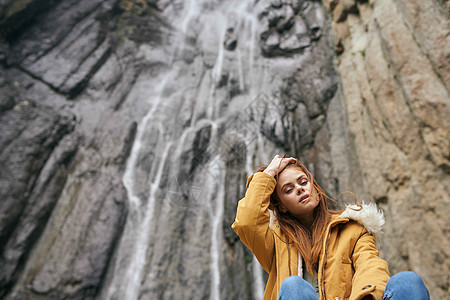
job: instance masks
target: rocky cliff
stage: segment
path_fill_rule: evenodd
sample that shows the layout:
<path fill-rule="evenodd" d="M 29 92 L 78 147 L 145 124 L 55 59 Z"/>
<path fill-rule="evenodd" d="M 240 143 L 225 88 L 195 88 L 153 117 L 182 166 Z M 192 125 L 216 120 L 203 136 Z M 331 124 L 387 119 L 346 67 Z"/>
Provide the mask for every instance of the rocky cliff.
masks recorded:
<path fill-rule="evenodd" d="M 337 54 L 337 69 L 341 75 L 341 101 L 347 117 L 347 128 L 351 135 L 365 193 L 369 199 L 374 199 L 385 212 L 386 221 L 383 252 L 393 273 L 403 270 L 412 269 L 424 277 L 431 291 L 432 299 L 444 299 L 448 296 L 449 276 L 449 242 L 450 224 L 445 216 L 449 211 L 450 113 L 449 102 L 450 73 L 449 30 L 449 1 L 376 0 L 378 1 L 324 1 L 324 5 L 328 10 L 333 21 L 334 47 Z"/>
<path fill-rule="evenodd" d="M 344 190 L 353 190 L 361 200 L 376 201 L 386 214 L 387 222 L 382 243 L 382 256 L 389 261 L 392 274 L 406 269 L 416 271 L 423 277 L 434 299 L 444 299 L 449 290 L 449 187 L 450 157 L 449 134 L 449 1 L 390 0 L 362 1 L 348 0 L 210 1 L 130 0 L 6 0 L 0 2 L 0 260 L 0 296 L 9 299 L 175 299 L 196 298 L 227 299 L 260 299 L 266 278 L 258 264 L 231 229 L 238 199 L 244 195 L 246 177 L 261 163 L 267 163 L 275 153 L 288 153 L 304 160 L 328 193 L 333 196 Z"/>

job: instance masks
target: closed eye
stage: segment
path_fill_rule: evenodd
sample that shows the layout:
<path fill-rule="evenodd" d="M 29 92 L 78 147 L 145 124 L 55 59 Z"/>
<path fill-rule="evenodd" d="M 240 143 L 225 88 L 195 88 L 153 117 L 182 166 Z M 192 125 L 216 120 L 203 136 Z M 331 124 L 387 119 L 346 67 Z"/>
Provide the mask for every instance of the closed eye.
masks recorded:
<path fill-rule="evenodd" d="M 301 175 L 303 176 L 300 176 L 297 180 L 300 184 L 301 185 L 305 186 L 308 182 L 308 181 L 305 177 L 305 175 Z"/>

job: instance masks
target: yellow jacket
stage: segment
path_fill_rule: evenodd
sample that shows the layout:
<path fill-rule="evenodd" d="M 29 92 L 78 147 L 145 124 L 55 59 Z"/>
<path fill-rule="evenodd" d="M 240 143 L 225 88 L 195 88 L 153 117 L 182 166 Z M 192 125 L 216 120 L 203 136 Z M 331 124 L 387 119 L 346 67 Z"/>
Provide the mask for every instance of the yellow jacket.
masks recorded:
<path fill-rule="evenodd" d="M 359 300 L 370 293 L 375 299 L 382 299 L 383 292 L 387 282 L 390 277 L 387 262 L 380 258 L 376 245 L 374 234 L 379 233 L 384 222 L 383 216 L 374 205 L 363 205 L 363 210 L 357 211 L 347 208 L 340 216 L 334 215 L 326 231 L 318 266 L 318 275 L 320 300 L 352 299 Z M 291 240 L 288 246 L 285 237 L 281 232 L 277 222 L 271 225 L 271 219 L 268 208 L 270 201 L 270 196 L 275 189 L 276 181 L 272 176 L 262 172 L 258 172 L 248 178 L 247 185 L 248 189 L 244 198 L 239 201 L 236 218 L 232 227 L 239 236 L 241 240 L 254 254 L 264 269 L 269 275 L 264 295 L 264 300 L 276 300 L 283 280 L 291 275 L 302 276 L 302 260 Z"/>

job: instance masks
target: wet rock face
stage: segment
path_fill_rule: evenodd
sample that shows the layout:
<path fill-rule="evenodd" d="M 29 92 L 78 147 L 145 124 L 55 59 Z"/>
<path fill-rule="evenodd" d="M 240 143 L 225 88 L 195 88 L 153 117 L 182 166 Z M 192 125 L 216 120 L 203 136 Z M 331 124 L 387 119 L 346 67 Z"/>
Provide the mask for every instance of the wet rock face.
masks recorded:
<path fill-rule="evenodd" d="M 261 10 L 259 17 L 263 25 L 260 34 L 260 45 L 264 55 L 271 57 L 274 56 L 289 56 L 295 53 L 299 53 L 321 37 L 325 19 L 322 6 L 318 2 L 297 0 L 285 1 L 271 1 L 267 0 L 258 2 Z"/>
<path fill-rule="evenodd" d="M 148 28 L 138 16 L 134 16 L 133 12 L 142 13 L 141 8 L 131 2 L 114 0 L 108 1 L 27 1 L 23 0 L 5 4 L 3 12 L 4 18 L 0 23 L 3 40 L 0 46 L 0 53 L 4 57 L 6 65 L 19 68 L 31 76 L 45 83 L 52 89 L 66 96 L 71 99 L 75 97 L 84 89 L 91 78 L 107 60 L 116 44 L 122 41 L 120 37 L 125 33 L 130 34 L 132 39 L 144 38 L 149 42 L 160 40 L 160 32 L 155 28 Z M 121 28 L 117 35 L 111 34 L 118 20 L 116 16 L 123 12 L 123 17 L 119 20 Z M 142 32 L 152 33 L 152 37 L 142 36 Z M 150 9 L 152 2 L 143 7 Z M 153 22 L 155 27 L 159 26 L 160 22 Z"/>
<path fill-rule="evenodd" d="M 0 198 L 2 202 L 0 209 L 0 239 L 2 243 L 0 247 L 3 254 L 0 260 L 0 265 L 3 271 L 0 280 L 3 290 L 10 285 L 17 274 L 18 267 L 42 230 L 42 225 L 48 218 L 62 190 L 68 171 L 69 164 L 77 149 L 78 137 L 74 133 L 75 117 L 68 109 L 57 109 L 27 96 L 17 81 L 9 81 L 2 71 L 1 94 L 1 103 L 0 122 L 3 128 L 0 140 L 1 157 L 0 162 L 2 167 L 0 171 Z"/>
<path fill-rule="evenodd" d="M 445 199 L 448 176 L 448 69 L 444 27 L 443 3 L 426 6 L 420 1 L 322 1 L 282 0 L 177 1 L 123 0 L 89 1 L 59 0 L 1 1 L 0 6 L 0 268 L 0 297 L 8 299 L 175 299 L 198 298 L 247 299 L 262 298 L 265 278 L 262 269 L 229 226 L 233 223 L 238 200 L 244 196 L 247 176 L 278 153 L 296 156 L 305 162 L 323 188 L 333 197 L 340 191 L 353 190 L 362 200 L 375 200 L 384 209 L 387 220 L 381 255 L 389 260 L 393 273 L 410 268 L 423 276 L 434 299 L 444 298 L 449 289 L 444 276 L 448 267 L 445 233 L 448 229 Z M 427 251 L 424 255 L 421 240 L 426 241 Z"/>
<path fill-rule="evenodd" d="M 72 98 L 76 96 L 84 87 L 91 77 L 105 61 L 110 54 L 112 41 L 107 36 L 108 28 L 112 28 L 112 23 L 107 15 L 117 0 L 111 1 L 67 1 L 55 3 L 51 10 L 41 12 L 39 18 L 34 17 L 31 21 L 33 23 L 17 35 L 10 34 L 6 38 L 10 44 L 7 65 L 16 65 L 34 77 L 40 78 L 53 89 Z"/>
<path fill-rule="evenodd" d="M 178 299 L 199 297 L 252 299 L 261 295 L 264 284 L 262 270 L 231 229 L 238 200 L 245 194 L 245 179 L 260 162 L 267 163 L 273 152 L 291 152 L 306 159 L 315 150 L 314 141 L 325 123 L 311 120 L 316 125 L 309 128 L 310 118 L 320 120 L 336 89 L 337 77 L 331 65 L 332 52 L 327 46 L 329 39 L 315 39 L 317 49 L 305 44 L 305 60 L 315 61 L 312 67 L 301 64 L 313 77 L 326 74 L 323 89 L 330 90 L 330 94 L 303 94 L 292 97 L 286 90 L 298 88 L 301 67 L 293 66 L 286 71 L 284 62 L 274 69 L 280 80 L 272 84 L 268 60 L 261 55 L 258 34 L 262 23 L 256 17 L 258 9 L 251 2 L 221 3 L 191 3 L 192 7 L 169 1 L 50 1 L 44 6 L 38 0 L 21 2 L 17 8 L 12 1 L 2 6 L 0 56 L 2 76 L 1 86 L 0 121 L 5 133 L 1 135 L 2 195 L 0 222 L 2 240 L 0 265 L 3 271 L 0 281 L 2 295 L 8 299 L 36 298 L 101 299 L 124 299 L 164 297 Z M 302 11 L 294 6 L 289 17 L 273 25 L 281 32 L 295 26 L 294 18 Z M 317 171 L 328 186 L 329 170 Z M 283 9 L 286 3 L 274 3 L 273 9 Z M 315 85 L 309 82 L 305 90 L 313 90 Z"/>
<path fill-rule="evenodd" d="M 83 90 L 85 85 L 104 63 L 111 48 L 111 34 L 107 37 L 110 24 L 109 15 L 114 9 L 114 2 L 42 1 L 2 1 L 0 26 L 1 30 L 0 121 L 2 132 L 0 136 L 0 203 L 0 266 L 2 270 L 0 280 L 1 298 L 7 294 L 14 299 L 32 298 L 38 296 L 58 298 L 89 298 L 94 296 L 97 292 L 116 241 L 120 235 L 126 213 L 125 195 L 119 174 L 127 155 L 127 139 L 114 151 L 108 151 L 102 142 L 93 142 L 91 122 L 102 122 L 90 118 L 75 107 L 70 100 Z M 130 135 L 126 123 L 123 131 L 116 131 L 112 136 Z M 82 211 L 92 211 L 85 218 L 81 218 Z M 90 157 L 91 166 L 86 165 L 85 154 Z M 76 242 L 76 246 L 66 242 L 70 239 Z M 101 119 L 101 114 L 95 114 L 94 119 Z M 106 155 L 98 156 L 99 152 L 110 152 Z M 109 165 L 102 172 L 100 165 Z M 19 287 L 13 291 L 14 283 Z M 74 42 L 83 40 L 80 45 Z M 103 105 L 103 111 L 109 105 Z"/>

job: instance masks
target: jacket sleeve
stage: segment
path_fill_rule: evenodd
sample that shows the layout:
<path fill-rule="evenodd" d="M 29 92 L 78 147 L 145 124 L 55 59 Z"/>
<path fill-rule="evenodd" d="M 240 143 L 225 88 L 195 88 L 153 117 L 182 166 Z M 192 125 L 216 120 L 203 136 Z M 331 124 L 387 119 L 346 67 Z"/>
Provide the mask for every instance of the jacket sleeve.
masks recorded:
<path fill-rule="evenodd" d="M 390 278 L 388 266 L 387 262 L 379 257 L 379 253 L 376 247 L 375 237 L 367 232 L 366 228 L 362 228 L 361 234 L 355 245 L 352 257 L 353 266 L 355 271 L 352 284 L 352 291 L 350 299 L 360 300 L 365 296 L 370 295 L 374 298 L 372 299 L 380 300 L 382 299 L 384 290 L 387 282 Z"/>
<path fill-rule="evenodd" d="M 271 176 L 262 172 L 256 172 L 249 180 L 248 188 L 244 198 L 239 201 L 235 221 L 232 226 L 233 230 L 237 233 L 241 240 L 256 257 L 266 272 L 270 271 L 274 253 L 274 241 L 272 232 L 269 228 L 270 216 L 268 209 L 270 202 L 270 196 L 274 190 L 276 185 L 276 180 Z"/>

